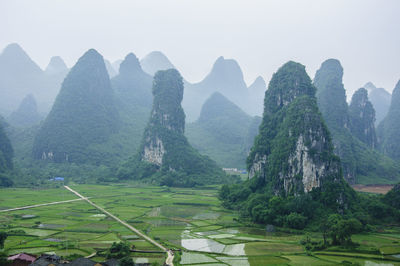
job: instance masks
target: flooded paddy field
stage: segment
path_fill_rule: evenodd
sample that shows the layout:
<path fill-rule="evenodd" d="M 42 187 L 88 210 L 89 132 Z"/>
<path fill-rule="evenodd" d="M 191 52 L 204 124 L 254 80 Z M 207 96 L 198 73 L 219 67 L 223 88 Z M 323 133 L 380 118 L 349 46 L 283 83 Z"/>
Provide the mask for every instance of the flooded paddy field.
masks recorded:
<path fill-rule="evenodd" d="M 326 265 L 335 265 L 346 263 L 365 265 L 383 264 L 388 265 L 400 265 L 400 230 L 396 228 L 387 229 L 378 234 L 360 234 L 353 237 L 354 241 L 361 245 L 355 250 L 339 250 L 334 248 L 312 253 L 306 252 L 300 242 L 305 236 L 303 232 L 285 233 L 277 228 L 276 232 L 270 233 L 262 225 L 242 224 L 238 219 L 238 213 L 222 208 L 217 197 L 218 189 L 213 187 L 205 189 L 193 189 L 127 185 L 118 185 L 109 186 L 93 185 L 70 185 L 70 187 L 105 209 L 167 247 L 176 250 L 175 265 Z M 87 256 L 96 253 L 95 260 L 103 261 L 102 252 L 110 247 L 113 242 L 125 241 L 138 251 L 130 253 L 136 263 L 151 263 L 162 265 L 165 260 L 164 253 L 143 253 L 139 251 L 158 251 L 160 250 L 82 200 L 65 203 L 9 212 L 0 213 L 0 230 L 8 232 L 9 236 L 5 243 L 5 253 L 14 254 L 22 251 L 35 254 L 49 253 L 67 257 Z M 4 209 L 49 202 L 76 199 L 74 195 L 63 188 L 46 190 L 2 189 L 0 195 L 0 209 Z M 313 239 L 322 239 L 321 234 L 309 232 Z M 13 198 L 17 198 L 17 202 L 13 202 Z M 45 200 L 40 197 L 45 194 Z"/>

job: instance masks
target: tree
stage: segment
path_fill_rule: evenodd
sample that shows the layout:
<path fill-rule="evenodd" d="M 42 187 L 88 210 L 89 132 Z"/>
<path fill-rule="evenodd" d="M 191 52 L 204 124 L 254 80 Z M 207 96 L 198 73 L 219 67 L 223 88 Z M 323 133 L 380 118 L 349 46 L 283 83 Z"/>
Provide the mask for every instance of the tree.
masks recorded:
<path fill-rule="evenodd" d="M 132 259 L 133 258 L 131 258 L 129 256 L 122 258 L 120 261 L 120 266 L 135 266 L 135 264 Z"/>
<path fill-rule="evenodd" d="M 108 259 L 111 258 L 124 258 L 129 256 L 130 254 L 130 248 L 128 244 L 124 242 L 120 242 L 118 243 L 114 242 L 111 247 L 108 251 L 106 256 Z"/>
<path fill-rule="evenodd" d="M 8 236 L 6 232 L 0 232 L 0 248 L 3 249 L 4 247 L 5 240 L 6 240 Z"/>
<path fill-rule="evenodd" d="M 328 227 L 329 225 L 328 234 L 331 236 L 333 245 L 344 245 L 352 243 L 351 236 L 355 233 L 361 232 L 362 225 L 357 219 L 353 218 L 347 219 L 343 219 L 340 215 L 334 214 L 329 216 L 328 221 Z"/>

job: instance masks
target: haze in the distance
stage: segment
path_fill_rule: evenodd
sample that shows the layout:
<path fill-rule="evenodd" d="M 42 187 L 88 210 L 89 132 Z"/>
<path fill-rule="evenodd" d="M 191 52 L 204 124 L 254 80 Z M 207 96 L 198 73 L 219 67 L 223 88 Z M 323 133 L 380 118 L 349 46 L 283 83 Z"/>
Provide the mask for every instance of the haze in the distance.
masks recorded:
<path fill-rule="evenodd" d="M 400 76 L 400 36 L 399 32 L 400 18 L 398 14 L 400 10 L 400 1 L 395 0 L 325 1 L 316 0 L 302 1 L 276 1 L 192 0 L 188 1 L 178 0 L 115 1 L 92 0 L 79 1 L 75 0 L 54 1 L 50 0 L 1 0 L 0 5 L 0 49 L 13 42 L 19 43 L 44 70 L 51 56 L 60 55 L 70 68 L 88 48 L 95 48 L 106 58 L 112 61 L 123 58 L 128 52 L 134 52 L 140 59 L 153 50 L 161 50 L 181 72 L 185 79 L 191 82 L 200 81 L 209 72 L 218 55 L 236 59 L 242 68 L 248 86 L 259 74 L 269 81 L 274 71 L 286 61 L 295 60 L 306 65 L 308 73 L 312 78 L 323 61 L 329 58 L 340 59 L 345 70 L 344 82 L 348 97 L 358 88 L 370 80 L 377 86 L 392 91 Z"/>

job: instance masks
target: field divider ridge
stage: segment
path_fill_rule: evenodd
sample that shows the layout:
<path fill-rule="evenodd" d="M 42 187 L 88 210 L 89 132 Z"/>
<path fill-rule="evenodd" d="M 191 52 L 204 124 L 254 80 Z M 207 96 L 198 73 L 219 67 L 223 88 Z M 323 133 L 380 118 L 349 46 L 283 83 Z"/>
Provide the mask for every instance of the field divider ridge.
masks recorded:
<path fill-rule="evenodd" d="M 81 199 L 86 201 L 91 205 L 105 214 L 115 220 L 147 241 L 156 246 L 162 250 L 167 253 L 166 265 L 170 265 L 173 266 L 173 258 L 174 256 L 172 251 L 166 248 L 162 245 L 146 235 L 126 222 L 117 217 L 91 201 L 86 197 L 82 196 L 81 194 L 76 191 L 65 185 L 64 187 L 68 190 L 73 193 Z"/>

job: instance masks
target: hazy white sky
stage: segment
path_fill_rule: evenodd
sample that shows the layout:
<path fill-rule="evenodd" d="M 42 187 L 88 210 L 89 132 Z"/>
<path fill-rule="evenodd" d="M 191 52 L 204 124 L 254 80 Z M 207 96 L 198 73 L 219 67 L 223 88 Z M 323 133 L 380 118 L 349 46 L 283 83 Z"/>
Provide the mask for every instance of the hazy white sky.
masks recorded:
<path fill-rule="evenodd" d="M 268 82 L 273 72 L 287 60 L 295 60 L 305 65 L 308 72 L 312 78 L 322 62 L 330 57 L 340 59 L 344 68 L 344 82 L 349 95 L 369 80 L 391 92 L 400 76 L 400 0 L 279 0 L 275 1 L 259 0 L 142 0 L 0 0 L 0 49 L 13 42 L 18 42 L 43 69 L 52 55 L 60 55 L 70 67 L 88 48 L 95 48 L 106 58 L 112 61 L 122 58 L 129 52 L 133 52 L 140 58 L 154 50 L 159 50 L 165 53 L 186 79 L 192 82 L 199 81 L 208 73 L 217 57 L 221 55 L 236 59 L 242 68 L 247 83 L 251 82 L 260 74 Z"/>

